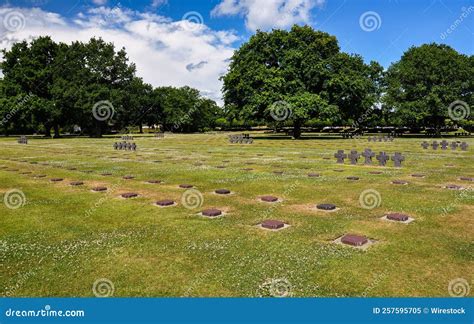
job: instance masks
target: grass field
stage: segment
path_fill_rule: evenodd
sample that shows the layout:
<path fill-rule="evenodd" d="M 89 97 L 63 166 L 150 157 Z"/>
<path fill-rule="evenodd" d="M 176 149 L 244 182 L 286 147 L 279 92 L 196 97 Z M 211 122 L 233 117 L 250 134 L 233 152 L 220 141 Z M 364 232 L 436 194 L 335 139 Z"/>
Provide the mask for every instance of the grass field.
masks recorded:
<path fill-rule="evenodd" d="M 302 296 L 449 296 L 448 285 L 453 279 L 462 278 L 472 286 L 474 282 L 474 207 L 473 182 L 459 180 L 461 176 L 474 177 L 474 139 L 466 139 L 470 146 L 467 152 L 421 149 L 421 139 L 397 139 L 393 142 L 368 143 L 366 139 L 322 139 L 308 140 L 270 139 L 256 133 L 253 145 L 228 144 L 227 134 L 191 135 L 168 135 L 163 139 L 136 136 L 137 152 L 114 151 L 112 144 L 118 139 L 31 139 L 28 145 L 16 144 L 16 138 L 0 138 L 0 193 L 4 196 L 14 188 L 25 195 L 0 205 L 0 296 L 94 296 L 92 285 L 100 279 L 109 279 L 114 288 L 113 296 Z M 394 168 L 391 160 L 386 167 L 343 164 L 339 166 L 333 156 L 337 149 L 362 151 L 366 148 L 390 153 L 403 152 L 406 157 L 402 168 Z M 333 240 L 347 233 L 362 234 L 375 241 L 366 251 L 336 244 Z M 201 207 L 190 209 L 183 206 L 182 195 L 187 190 L 177 187 L 183 183 L 193 184 L 203 197 Z M 370 209 L 362 207 L 359 197 L 370 188 L 380 195 L 380 206 Z M 416 220 L 408 225 L 380 220 L 386 212 L 403 212 Z M 276 232 L 263 230 L 255 226 L 265 219 L 282 220 L 291 226 Z M 217 207 L 227 213 L 222 217 L 211 219 L 197 215 L 202 209 Z M 313 207 L 320 203 L 334 203 L 339 209 L 333 212 L 318 211 Z M 172 199 L 178 204 L 164 209 L 152 204 L 159 199 Z M 275 195 L 283 201 L 273 204 L 258 201 L 261 195 Z M 229 196 L 217 196 L 213 191 L 222 187 L 233 191 Z M 122 199 L 120 193 L 135 192 L 141 194 L 137 199 Z M 97 193 L 90 190 L 93 186 L 107 186 L 108 192 Z M 466 190 L 450 190 L 443 187 L 449 184 L 462 185 Z M 406 180 L 409 185 L 394 185 L 391 180 Z M 75 187 L 68 184 L 72 181 L 83 181 L 84 185 Z M 163 180 L 162 184 L 147 184 L 150 179 Z M 347 180 L 348 175 L 360 177 L 358 181 Z M 54 177 L 64 178 L 63 182 L 50 182 Z M 320 173 L 321 177 L 308 177 L 308 173 Z M 425 178 L 411 177 L 416 173 L 423 173 Z M 124 175 L 133 175 L 135 179 L 123 180 Z M 368 173 L 375 170 L 384 172 L 377 175 Z"/>

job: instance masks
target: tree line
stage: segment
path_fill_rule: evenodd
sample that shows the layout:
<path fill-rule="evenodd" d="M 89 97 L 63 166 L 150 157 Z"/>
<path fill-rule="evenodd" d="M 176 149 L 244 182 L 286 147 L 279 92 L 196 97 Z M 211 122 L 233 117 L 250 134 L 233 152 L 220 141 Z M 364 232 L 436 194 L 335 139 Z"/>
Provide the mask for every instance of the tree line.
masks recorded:
<path fill-rule="evenodd" d="M 111 131 L 124 131 L 132 127 L 153 126 L 160 125 L 161 130 L 180 132 L 201 132 L 217 128 L 224 129 L 265 125 L 275 128 L 292 128 L 294 137 L 299 138 L 304 127 L 348 126 L 355 130 L 377 126 L 408 127 L 412 129 L 429 128 L 438 132 L 444 128 L 460 126 L 470 130 L 474 125 L 469 109 L 474 103 L 474 56 L 463 55 L 447 45 L 432 43 L 410 48 L 386 70 L 376 61 L 366 63 L 361 56 L 342 52 L 336 37 L 310 27 L 294 25 L 290 30 L 259 31 L 233 53 L 227 73 L 222 77 L 224 106 L 220 107 L 213 101 L 200 95 L 198 90 L 187 87 L 153 87 L 137 77 L 135 64 L 129 62 L 124 48 L 116 50 L 113 44 L 93 37 L 88 43 L 76 42 L 70 44 L 56 43 L 49 37 L 40 37 L 31 41 L 15 43 L 10 50 L 3 50 L 3 60 L 0 64 L 3 76 L 0 80 L 0 127 L 4 134 L 34 132 L 57 136 L 62 132 L 78 132 L 92 136 L 98 136 Z"/>

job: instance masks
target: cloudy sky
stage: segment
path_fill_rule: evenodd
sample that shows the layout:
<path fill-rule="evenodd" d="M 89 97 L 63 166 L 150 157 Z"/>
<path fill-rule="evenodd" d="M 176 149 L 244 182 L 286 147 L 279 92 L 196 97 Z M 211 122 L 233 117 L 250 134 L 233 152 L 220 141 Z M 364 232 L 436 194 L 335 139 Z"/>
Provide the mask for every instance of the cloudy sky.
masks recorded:
<path fill-rule="evenodd" d="M 88 41 L 92 36 L 101 37 L 119 47 L 125 47 L 131 60 L 136 63 L 138 75 L 154 86 L 170 85 L 177 86 L 189 85 L 200 90 L 202 94 L 221 103 L 221 85 L 219 78 L 226 70 L 234 49 L 244 42 L 257 30 L 286 29 L 295 24 L 307 24 L 337 36 L 343 51 L 362 55 L 367 61 L 376 60 L 386 67 L 398 59 L 408 47 L 430 42 L 446 43 L 463 53 L 472 55 L 474 51 L 474 0 L 264 0 L 86 0 L 17 0 L 13 1 L 0 1 L 0 48 L 9 48 L 13 42 L 42 35 L 51 35 L 56 41 L 70 42 L 74 40 Z"/>

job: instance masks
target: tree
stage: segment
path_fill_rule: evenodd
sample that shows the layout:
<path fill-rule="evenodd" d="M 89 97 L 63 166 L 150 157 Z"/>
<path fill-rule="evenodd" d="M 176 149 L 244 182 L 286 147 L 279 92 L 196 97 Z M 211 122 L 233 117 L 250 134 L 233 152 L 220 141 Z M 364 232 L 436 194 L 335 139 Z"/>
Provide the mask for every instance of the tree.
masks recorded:
<path fill-rule="evenodd" d="M 366 65 L 360 57 L 341 53 L 335 37 L 307 26 L 300 27 L 295 25 L 290 31 L 274 30 L 268 33 L 259 31 L 238 49 L 232 57 L 228 73 L 223 78 L 223 88 L 225 104 L 228 110 L 237 110 L 237 117 L 245 120 L 290 121 L 293 125 L 295 138 L 300 138 L 302 125 L 308 120 L 315 117 L 336 122 L 342 122 L 357 118 L 376 101 L 378 93 L 378 83 L 383 69 L 377 64 Z"/>
<path fill-rule="evenodd" d="M 58 51 L 58 46 L 49 36 L 36 38 L 29 44 L 25 41 L 14 44 L 10 51 L 2 50 L 3 60 L 1 63 L 1 67 L 4 78 L 3 82 L 5 89 L 6 96 L 13 98 L 19 98 L 28 96 L 36 98 L 36 108 L 31 110 L 30 120 L 34 120 L 38 125 L 43 125 L 46 136 L 50 136 L 50 129 L 54 127 L 56 136 L 59 136 L 59 124 L 61 113 L 61 107 L 56 104 L 51 90 L 53 86 L 55 61 Z"/>
<path fill-rule="evenodd" d="M 432 43 L 416 47 L 412 47 L 405 52 L 400 60 L 389 67 L 385 77 L 386 94 L 383 100 L 386 110 L 393 111 L 391 121 L 399 125 L 414 127 L 432 127 L 438 130 L 445 124 L 445 120 L 451 117 L 450 112 L 453 103 L 461 101 L 461 111 L 463 104 L 466 111 L 465 117 L 469 116 L 467 111 L 474 103 L 474 63 L 473 56 L 469 57 L 459 53 L 447 45 L 441 45 Z M 459 113 L 451 111 L 451 115 Z"/>

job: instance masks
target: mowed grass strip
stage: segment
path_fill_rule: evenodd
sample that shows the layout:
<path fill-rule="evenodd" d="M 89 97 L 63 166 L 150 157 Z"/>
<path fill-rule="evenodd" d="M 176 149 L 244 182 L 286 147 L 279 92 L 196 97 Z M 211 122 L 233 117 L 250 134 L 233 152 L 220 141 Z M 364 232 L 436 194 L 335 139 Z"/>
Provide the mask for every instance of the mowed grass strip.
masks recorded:
<path fill-rule="evenodd" d="M 19 171 L 0 170 L 0 191 L 3 195 L 14 188 L 23 192 L 27 200 L 19 209 L 11 209 L 3 202 L 0 207 L 0 296 L 93 296 L 92 285 L 98 278 L 107 278 L 114 283 L 114 296 L 268 296 L 268 281 L 283 280 L 291 288 L 291 296 L 447 296 L 449 281 L 461 277 L 472 283 L 474 220 L 472 182 L 459 180 L 461 176 L 473 177 L 473 139 L 466 139 L 470 146 L 467 152 L 422 150 L 421 139 L 397 139 L 392 143 L 369 143 L 365 140 L 318 139 L 314 140 L 265 139 L 255 132 L 256 141 L 251 145 L 228 144 L 227 134 L 197 135 L 172 135 L 160 140 L 149 136 L 135 137 L 138 152 L 113 151 L 114 138 L 92 139 L 31 139 L 28 145 L 18 145 L 13 138 L 1 138 L 0 164 Z M 402 168 L 394 168 L 391 160 L 386 167 L 343 164 L 336 164 L 333 155 L 338 149 L 362 151 L 366 148 L 389 153 L 402 152 L 406 157 Z M 365 251 L 332 243 L 335 239 L 347 233 L 364 235 L 377 242 Z M 379 205 L 369 210 L 360 205 L 360 194 L 370 188 L 380 195 Z M 277 232 L 261 230 L 255 226 L 265 219 L 280 220 L 292 226 Z M 181 200 L 187 189 L 178 188 L 183 183 L 192 184 L 200 194 L 197 205 L 189 206 Z M 402 224 L 380 220 L 388 211 L 405 213 L 416 219 L 411 224 Z M 216 208 L 225 211 L 225 217 L 210 219 L 198 215 L 203 209 Z M 322 203 L 335 204 L 338 209 L 333 212 L 316 211 L 315 206 Z M 165 199 L 176 201 L 176 206 L 161 208 L 154 206 L 154 202 Z M 266 195 L 276 196 L 281 200 L 276 203 L 260 202 L 259 197 Z M 468 188 L 460 191 L 442 188 L 450 183 Z M 136 191 L 138 198 L 122 199 L 119 194 Z M 110 190 L 100 193 L 90 192 L 93 186 L 105 186 Z M 214 190 L 230 189 L 232 195 L 215 195 Z M 83 181 L 83 186 L 73 187 L 68 184 L 73 181 Z M 392 180 L 408 181 L 408 185 L 393 185 Z M 53 183 L 50 178 L 63 178 L 63 182 Z M 307 177 L 310 172 L 318 173 L 321 177 Z M 413 178 L 416 173 L 423 173 L 425 178 Z M 359 177 L 358 181 L 348 181 L 349 176 Z M 152 179 L 163 181 L 155 184 L 146 183 Z M 375 176 L 371 171 L 384 172 Z M 131 174 L 134 179 L 122 179 Z"/>

